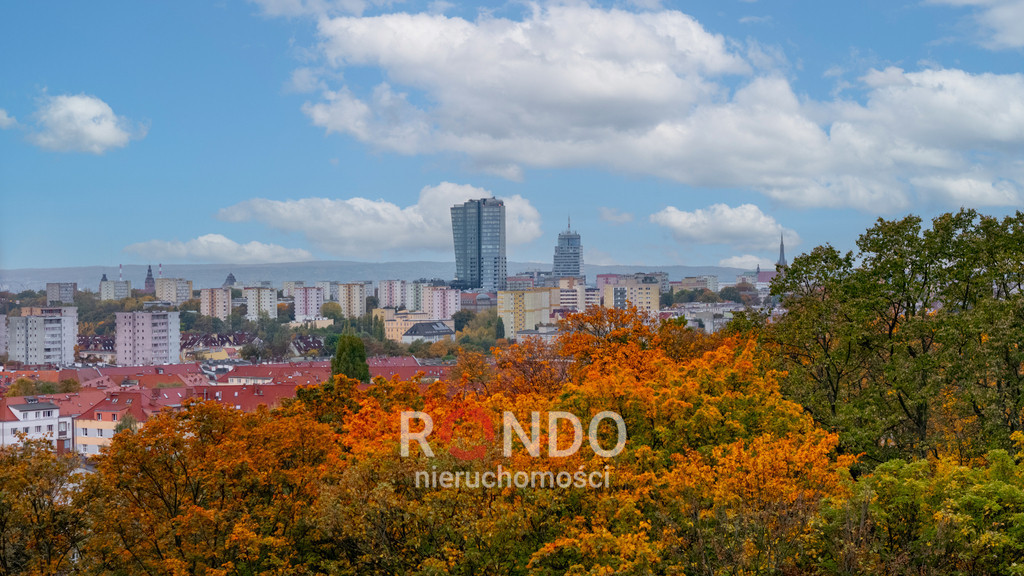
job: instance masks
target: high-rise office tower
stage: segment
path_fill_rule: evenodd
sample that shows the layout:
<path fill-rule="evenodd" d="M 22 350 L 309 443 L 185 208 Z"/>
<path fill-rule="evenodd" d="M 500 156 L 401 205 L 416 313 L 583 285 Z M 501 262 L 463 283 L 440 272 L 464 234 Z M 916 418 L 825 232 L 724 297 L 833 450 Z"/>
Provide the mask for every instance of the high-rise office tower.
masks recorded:
<path fill-rule="evenodd" d="M 505 221 L 505 206 L 502 200 L 491 198 L 470 201 L 451 207 L 453 234 L 456 262 L 456 284 L 463 289 L 481 288 L 487 291 L 505 290 L 507 275 Z"/>
<path fill-rule="evenodd" d="M 554 278 L 571 277 L 583 277 L 583 256 L 580 235 L 571 229 L 571 219 L 567 229 L 559 234 L 557 244 L 555 248 L 553 263 L 553 274 Z"/>

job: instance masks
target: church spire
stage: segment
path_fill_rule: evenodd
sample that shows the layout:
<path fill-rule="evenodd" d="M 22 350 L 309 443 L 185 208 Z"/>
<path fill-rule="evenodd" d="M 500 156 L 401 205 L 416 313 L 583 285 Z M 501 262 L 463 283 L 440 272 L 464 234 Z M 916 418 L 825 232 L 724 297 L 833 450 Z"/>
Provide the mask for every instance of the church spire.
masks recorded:
<path fill-rule="evenodd" d="M 779 259 L 776 265 L 784 268 L 788 266 L 788 263 L 785 256 L 784 241 L 782 234 L 780 234 L 780 250 Z"/>

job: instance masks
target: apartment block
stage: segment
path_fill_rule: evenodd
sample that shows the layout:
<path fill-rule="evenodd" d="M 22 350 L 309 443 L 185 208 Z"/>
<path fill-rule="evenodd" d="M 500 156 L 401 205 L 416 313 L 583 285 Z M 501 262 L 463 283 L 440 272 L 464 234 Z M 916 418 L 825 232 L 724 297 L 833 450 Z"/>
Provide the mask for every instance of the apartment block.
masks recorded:
<path fill-rule="evenodd" d="M 619 278 L 618 284 L 606 284 L 603 289 L 602 298 L 604 307 L 608 308 L 625 309 L 632 305 L 642 311 L 652 314 L 656 313 L 660 307 L 660 279 L 656 276 L 647 276 L 640 279 L 635 277 Z"/>
<path fill-rule="evenodd" d="M 514 291 L 499 291 L 497 312 L 503 323 L 506 336 L 510 337 L 518 331 L 535 329 L 539 325 L 551 322 L 552 312 L 552 304 L 559 296 L 559 289 L 535 288 L 530 290 Z"/>
<path fill-rule="evenodd" d="M 386 308 L 393 308 L 408 307 L 406 303 L 406 282 L 403 280 L 383 280 L 379 282 L 377 294 L 379 307 Z"/>
<path fill-rule="evenodd" d="M 46 283 L 47 306 L 52 306 L 56 304 L 74 304 L 74 299 L 77 292 L 77 283 L 71 282 L 63 282 L 59 283 Z"/>
<path fill-rule="evenodd" d="M 357 317 L 364 316 L 367 312 L 366 302 L 367 290 L 367 284 L 363 282 L 355 282 L 351 283 L 337 283 L 337 301 L 341 307 L 344 317 Z"/>
<path fill-rule="evenodd" d="M 294 297 L 294 292 L 296 288 L 300 288 L 305 287 L 304 281 L 285 281 L 282 285 L 282 296 L 287 298 L 288 297 Z"/>
<path fill-rule="evenodd" d="M 200 292 L 200 311 L 201 315 L 216 317 L 226 322 L 231 313 L 232 305 L 232 301 L 231 288 L 225 287 L 223 288 L 214 288 L 202 289 Z"/>
<path fill-rule="evenodd" d="M 8 354 L 8 334 L 7 319 L 6 315 L 0 315 L 0 355 Z"/>
<path fill-rule="evenodd" d="M 77 307 L 47 307 L 45 308 L 26 308 L 22 310 L 22 316 L 8 318 L 8 353 L 11 360 L 32 364 L 71 365 L 74 361 L 74 348 L 77 342 L 78 326 Z"/>
<path fill-rule="evenodd" d="M 191 281 L 178 278 L 157 278 L 155 281 L 155 295 L 157 300 L 169 302 L 173 305 L 177 306 L 192 298 L 193 290 L 193 285 Z"/>
<path fill-rule="evenodd" d="M 101 280 L 99 288 L 100 300 L 119 300 L 127 298 L 131 295 L 131 281 L 127 280 Z"/>
<path fill-rule="evenodd" d="M 579 278 L 571 277 L 559 279 L 559 298 L 557 307 L 567 310 L 574 311 L 583 311 L 592 306 L 600 306 L 600 292 L 595 288 L 587 287 Z"/>
<path fill-rule="evenodd" d="M 260 318 L 260 313 L 266 313 L 272 319 L 277 319 L 277 291 L 271 287 L 247 287 L 243 289 L 243 295 L 246 300 L 247 310 L 247 318 L 251 321 L 256 321 Z"/>
<path fill-rule="evenodd" d="M 322 289 L 318 287 L 293 287 L 293 291 L 295 316 L 295 321 L 300 322 L 305 322 L 321 318 L 320 311 L 324 303 L 324 293 Z"/>
<path fill-rule="evenodd" d="M 180 318 L 178 312 L 124 312 L 115 314 L 116 320 L 115 351 L 118 364 L 122 366 L 138 366 L 176 363 L 180 361 Z"/>
<path fill-rule="evenodd" d="M 453 314 L 461 309 L 461 290 L 440 286 L 424 286 L 422 289 L 420 310 L 426 313 L 430 319 L 446 319 L 451 318 Z"/>

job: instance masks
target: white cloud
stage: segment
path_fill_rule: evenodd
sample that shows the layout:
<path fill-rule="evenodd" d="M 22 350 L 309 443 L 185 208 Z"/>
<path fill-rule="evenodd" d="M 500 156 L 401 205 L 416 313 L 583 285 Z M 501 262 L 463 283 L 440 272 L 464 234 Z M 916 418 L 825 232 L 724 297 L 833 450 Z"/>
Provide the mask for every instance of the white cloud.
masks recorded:
<path fill-rule="evenodd" d="M 622 212 L 615 208 L 603 207 L 599 207 L 600 218 L 604 221 L 616 224 L 621 224 L 631 222 L 634 218 L 633 214 L 626 212 Z"/>
<path fill-rule="evenodd" d="M 281 201 L 265 199 L 252 199 L 221 210 L 217 217 L 230 222 L 256 221 L 278 230 L 303 234 L 309 242 L 325 252 L 344 257 L 372 257 L 386 253 L 393 254 L 450 250 L 452 245 L 450 206 L 472 199 L 493 196 L 489 191 L 471 186 L 443 182 L 439 185 L 422 188 L 417 204 L 405 208 L 384 200 L 371 200 L 359 197 L 344 199 L 310 198 Z M 506 237 L 509 245 L 523 244 L 540 237 L 540 214 L 525 198 L 516 195 L 503 198 L 506 208 Z"/>
<path fill-rule="evenodd" d="M 109 149 L 124 147 L 133 139 L 142 139 L 145 135 L 145 128 L 133 125 L 131 121 L 123 117 L 116 116 L 110 106 L 100 99 L 93 96 L 81 94 L 47 97 L 36 113 L 37 129 L 29 138 L 34 144 L 47 149 L 59 151 L 75 151 L 101 154 Z"/>
<path fill-rule="evenodd" d="M 973 207 L 1018 205 L 1022 203 L 1022 198 L 1020 186 L 1010 181 L 993 181 L 991 177 L 974 178 L 966 176 L 963 177 L 924 177 L 912 179 L 912 183 L 919 188 L 933 191 L 935 195 L 943 199 L 949 204 Z"/>
<path fill-rule="evenodd" d="M 774 19 L 770 16 L 747 16 L 739 18 L 739 22 L 742 24 L 758 24 L 769 23 Z"/>
<path fill-rule="evenodd" d="M 409 155 L 454 153 L 466 156 L 474 169 L 515 180 L 524 179 L 524 169 L 596 166 L 613 171 L 662 177 L 694 187 L 752 189 L 789 205 L 803 207 L 852 207 L 876 213 L 901 211 L 921 203 L 948 202 L 951 196 L 934 186 L 915 185 L 930 177 L 953 181 L 990 175 L 993 188 L 1024 181 L 1014 153 L 1024 144 L 1024 76 L 1017 74 L 971 74 L 958 70 L 926 69 L 912 73 L 896 68 L 871 71 L 853 85 L 843 78 L 831 100 L 817 101 L 796 94 L 786 76 L 788 65 L 780 48 L 730 40 L 706 31 L 696 20 L 677 11 L 630 12 L 578 4 L 531 4 L 521 21 L 482 15 L 474 21 L 426 13 L 319 19 L 319 50 L 325 70 L 339 71 L 348 67 L 377 68 L 385 79 L 368 93 L 346 85 L 332 85 L 302 107 L 312 123 L 331 133 L 346 134 L 379 150 Z M 996 193 L 977 196 L 991 202 L 1010 202 L 1012 195 Z M 858 101 L 840 98 L 845 93 L 858 93 Z"/>
<path fill-rule="evenodd" d="M 8 114 L 5 109 L 0 109 L 0 129 L 8 129 L 13 127 L 17 125 L 16 119 Z"/>
<path fill-rule="evenodd" d="M 979 38 L 982 45 L 994 50 L 1011 49 L 1024 47 L 1024 0 L 930 0 L 930 3 L 957 6 L 967 6 L 976 8 L 972 18 L 978 29 Z"/>
<path fill-rule="evenodd" d="M 272 244 L 267 244 L 255 241 L 244 244 L 240 244 L 220 234 L 207 234 L 186 242 L 154 240 L 133 244 L 125 248 L 126 252 L 136 253 L 148 259 L 162 261 L 247 264 L 308 261 L 313 259 L 312 254 L 305 249 L 292 249 Z"/>
<path fill-rule="evenodd" d="M 788 243 L 795 245 L 799 243 L 799 237 L 795 231 L 783 228 L 774 218 L 762 212 L 759 207 L 751 204 L 744 204 L 734 208 L 724 204 L 716 204 L 704 209 L 698 209 L 691 212 L 683 211 L 670 206 L 650 216 L 650 221 L 670 229 L 675 239 L 679 242 L 705 244 L 723 244 L 744 248 L 753 248 L 764 249 L 778 246 L 780 237 L 784 236 Z"/>
<path fill-rule="evenodd" d="M 769 259 L 747 254 L 744 255 L 731 257 L 720 260 L 718 266 L 740 268 L 746 270 L 754 270 L 759 266 L 765 270 L 775 270 L 775 263 Z"/>
<path fill-rule="evenodd" d="M 326 89 L 326 86 L 317 73 L 317 72 L 309 68 L 304 67 L 294 70 L 285 88 L 290 92 L 299 93 L 310 93 Z"/>

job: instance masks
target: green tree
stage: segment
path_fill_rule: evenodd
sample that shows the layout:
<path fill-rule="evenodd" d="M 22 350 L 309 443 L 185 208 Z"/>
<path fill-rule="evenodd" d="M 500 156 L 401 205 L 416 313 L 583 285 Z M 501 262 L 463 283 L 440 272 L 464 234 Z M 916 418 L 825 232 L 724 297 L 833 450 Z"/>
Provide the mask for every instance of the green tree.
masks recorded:
<path fill-rule="evenodd" d="M 370 377 L 369 369 L 366 359 L 365 345 L 360 337 L 350 334 L 344 334 L 339 337 L 335 353 L 331 363 L 333 376 L 342 375 L 364 382 L 368 382 Z"/>
<path fill-rule="evenodd" d="M 454 322 L 454 328 L 455 332 L 461 332 L 466 326 L 476 315 L 476 313 L 468 309 L 462 309 L 452 314 L 452 319 Z"/>

